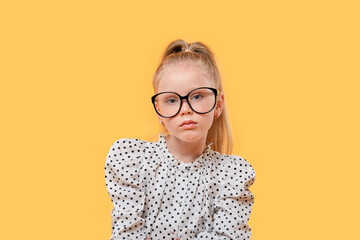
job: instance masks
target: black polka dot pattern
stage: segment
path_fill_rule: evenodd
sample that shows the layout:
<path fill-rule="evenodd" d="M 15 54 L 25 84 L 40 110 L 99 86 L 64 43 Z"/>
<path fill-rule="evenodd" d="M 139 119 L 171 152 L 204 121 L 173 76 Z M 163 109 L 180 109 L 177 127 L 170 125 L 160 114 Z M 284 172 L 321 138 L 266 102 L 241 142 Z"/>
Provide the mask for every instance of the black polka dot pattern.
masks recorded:
<path fill-rule="evenodd" d="M 107 188 L 114 207 L 111 212 L 112 218 L 112 231 L 111 240 L 130 239 L 139 239 L 144 240 L 148 238 L 154 240 L 167 239 L 179 239 L 183 240 L 198 239 L 220 240 L 231 239 L 250 239 L 251 229 L 248 223 L 254 201 L 254 197 L 248 188 L 255 182 L 255 172 L 247 160 L 239 156 L 222 154 L 212 149 L 210 143 L 202 155 L 197 158 L 195 162 L 187 163 L 181 162 L 174 158 L 168 149 L 163 135 L 159 135 L 159 140 L 155 142 L 150 142 L 138 139 L 127 138 L 118 140 L 113 143 L 108 153 L 105 165 L 105 179 Z"/>

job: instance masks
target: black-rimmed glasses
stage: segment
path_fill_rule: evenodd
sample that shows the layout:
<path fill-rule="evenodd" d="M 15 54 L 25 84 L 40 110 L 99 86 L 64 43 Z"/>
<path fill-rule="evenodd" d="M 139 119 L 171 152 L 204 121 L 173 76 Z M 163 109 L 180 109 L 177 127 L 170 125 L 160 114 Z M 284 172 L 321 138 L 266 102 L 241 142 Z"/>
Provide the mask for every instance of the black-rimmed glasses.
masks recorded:
<path fill-rule="evenodd" d="M 155 111 L 161 116 L 165 118 L 170 118 L 178 114 L 181 108 L 183 103 L 183 99 L 185 99 L 193 111 L 200 114 L 205 114 L 213 110 L 216 104 L 216 100 L 218 92 L 218 90 L 214 88 L 206 87 L 201 87 L 191 90 L 186 96 L 182 96 L 177 93 L 173 92 L 162 92 L 154 95 L 151 98 Z"/>

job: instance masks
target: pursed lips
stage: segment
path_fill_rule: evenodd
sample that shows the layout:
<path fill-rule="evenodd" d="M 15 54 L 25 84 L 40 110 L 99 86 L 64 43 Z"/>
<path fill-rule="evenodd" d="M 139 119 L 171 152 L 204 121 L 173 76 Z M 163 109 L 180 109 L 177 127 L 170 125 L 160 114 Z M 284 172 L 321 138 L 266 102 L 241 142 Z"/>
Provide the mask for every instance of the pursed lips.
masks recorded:
<path fill-rule="evenodd" d="M 189 124 L 195 124 L 197 123 L 191 120 L 186 120 L 188 121 L 184 121 L 180 126 L 186 125 Z"/>

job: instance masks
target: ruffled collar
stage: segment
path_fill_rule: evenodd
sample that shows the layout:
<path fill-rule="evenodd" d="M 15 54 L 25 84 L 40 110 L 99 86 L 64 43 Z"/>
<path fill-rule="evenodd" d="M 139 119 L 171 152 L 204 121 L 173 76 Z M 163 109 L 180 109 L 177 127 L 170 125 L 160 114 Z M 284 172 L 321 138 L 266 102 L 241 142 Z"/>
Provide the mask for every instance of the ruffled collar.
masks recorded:
<path fill-rule="evenodd" d="M 178 160 L 173 156 L 169 150 L 168 150 L 166 141 L 164 137 L 166 135 L 159 134 L 159 139 L 157 142 L 157 144 L 162 155 L 163 155 L 163 159 L 167 161 L 171 166 L 177 167 L 181 169 L 192 170 L 190 169 L 195 169 L 203 167 L 206 163 L 206 160 L 214 154 L 214 150 L 210 146 L 214 143 L 209 143 L 207 146 L 206 150 L 194 161 L 189 163 L 185 163 Z"/>

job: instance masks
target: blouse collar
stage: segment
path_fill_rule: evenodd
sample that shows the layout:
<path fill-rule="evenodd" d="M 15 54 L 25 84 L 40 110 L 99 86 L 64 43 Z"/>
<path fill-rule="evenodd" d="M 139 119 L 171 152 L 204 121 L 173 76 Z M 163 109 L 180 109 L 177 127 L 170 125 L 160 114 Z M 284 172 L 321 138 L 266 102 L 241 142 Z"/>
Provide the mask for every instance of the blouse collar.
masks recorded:
<path fill-rule="evenodd" d="M 214 143 L 209 143 L 207 146 L 206 150 L 193 162 L 187 163 L 182 162 L 176 159 L 175 158 L 168 149 L 167 146 L 164 136 L 165 135 L 159 134 L 159 139 L 157 142 L 160 151 L 163 156 L 163 158 L 169 161 L 170 165 L 181 168 L 192 169 L 201 168 L 207 162 L 205 162 L 207 158 L 211 157 L 214 153 L 214 150 L 210 146 Z"/>

